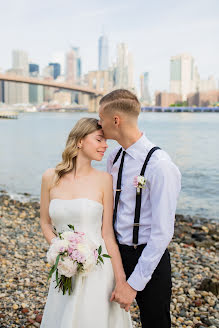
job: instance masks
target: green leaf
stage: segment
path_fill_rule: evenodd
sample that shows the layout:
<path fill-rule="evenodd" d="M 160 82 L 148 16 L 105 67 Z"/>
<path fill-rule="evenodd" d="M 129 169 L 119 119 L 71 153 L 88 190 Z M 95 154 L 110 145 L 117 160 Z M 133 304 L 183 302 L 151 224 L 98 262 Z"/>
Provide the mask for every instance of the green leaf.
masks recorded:
<path fill-rule="evenodd" d="M 71 293 L 72 287 L 71 289 L 72 285 L 72 281 L 71 278 L 68 278 L 68 286 L 69 296 Z"/>
<path fill-rule="evenodd" d="M 101 256 L 98 256 L 98 258 L 103 264 L 104 262 Z"/>
<path fill-rule="evenodd" d="M 56 280 L 57 286 L 59 284 L 58 277 L 58 268 L 56 271 Z"/>
<path fill-rule="evenodd" d="M 56 259 L 55 268 L 56 270 L 57 268 L 60 257 L 60 254 L 59 254 Z M 55 271 L 55 270 L 54 269 L 54 271 Z"/>
<path fill-rule="evenodd" d="M 49 279 L 52 275 L 55 270 L 55 265 L 53 265 L 49 273 L 48 279 L 46 280 L 50 280 Z"/>
<path fill-rule="evenodd" d="M 102 256 L 108 258 L 113 258 L 107 254 L 102 254 Z"/>
<path fill-rule="evenodd" d="M 69 224 L 68 227 L 74 231 L 75 230 L 73 225 Z"/>
<path fill-rule="evenodd" d="M 98 251 L 99 256 L 100 255 L 102 251 L 102 246 L 100 244 Z"/>

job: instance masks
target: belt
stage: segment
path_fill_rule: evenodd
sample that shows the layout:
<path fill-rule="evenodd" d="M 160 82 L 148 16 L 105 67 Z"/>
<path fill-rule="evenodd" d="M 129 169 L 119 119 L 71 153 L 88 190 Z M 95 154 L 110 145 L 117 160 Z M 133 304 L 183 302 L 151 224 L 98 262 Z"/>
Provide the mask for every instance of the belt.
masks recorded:
<path fill-rule="evenodd" d="M 146 242 L 145 244 L 135 245 L 130 245 L 132 246 L 122 244 L 118 244 L 119 248 L 125 250 L 130 250 L 143 249 L 147 244 Z"/>

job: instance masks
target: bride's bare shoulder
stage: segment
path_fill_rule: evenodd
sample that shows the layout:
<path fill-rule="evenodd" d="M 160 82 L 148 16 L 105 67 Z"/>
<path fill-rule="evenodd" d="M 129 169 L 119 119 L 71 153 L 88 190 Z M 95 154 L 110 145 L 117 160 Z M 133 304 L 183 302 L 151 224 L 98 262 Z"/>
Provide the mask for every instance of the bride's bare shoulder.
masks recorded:
<path fill-rule="evenodd" d="M 111 184 L 112 182 L 112 178 L 111 174 L 107 173 L 109 172 L 96 170 L 97 173 L 100 180 L 103 184 L 107 184 L 105 183 Z"/>
<path fill-rule="evenodd" d="M 42 180 L 46 182 L 47 183 L 51 183 L 54 179 L 56 174 L 55 172 L 55 168 L 49 168 L 43 173 L 42 177 Z"/>

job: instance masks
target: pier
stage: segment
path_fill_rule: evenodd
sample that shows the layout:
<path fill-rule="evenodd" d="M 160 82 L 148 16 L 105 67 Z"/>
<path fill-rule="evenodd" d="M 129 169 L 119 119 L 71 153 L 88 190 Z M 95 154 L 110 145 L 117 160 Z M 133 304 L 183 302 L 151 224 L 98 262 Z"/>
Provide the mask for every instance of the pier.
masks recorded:
<path fill-rule="evenodd" d="M 141 110 L 143 112 L 219 112 L 219 108 L 218 106 L 216 107 L 167 107 L 153 106 L 150 106 L 146 107 L 142 107 Z"/>
<path fill-rule="evenodd" d="M 16 119 L 18 118 L 18 114 L 17 112 L 7 111 L 1 111 L 0 109 L 0 119 Z"/>

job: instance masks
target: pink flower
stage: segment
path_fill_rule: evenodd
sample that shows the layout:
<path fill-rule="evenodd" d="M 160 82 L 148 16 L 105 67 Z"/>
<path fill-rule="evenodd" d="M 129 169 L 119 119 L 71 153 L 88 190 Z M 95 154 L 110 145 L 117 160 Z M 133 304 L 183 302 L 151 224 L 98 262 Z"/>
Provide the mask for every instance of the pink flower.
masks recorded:
<path fill-rule="evenodd" d="M 98 254 L 97 250 L 94 250 L 94 254 L 95 260 L 96 262 L 98 258 Z"/>
<path fill-rule="evenodd" d="M 138 185 L 138 176 L 135 176 L 133 181 L 134 187 L 136 187 L 137 189 Z"/>
<path fill-rule="evenodd" d="M 85 257 L 81 254 L 80 253 L 77 249 L 74 249 L 71 253 L 70 255 L 71 259 L 80 263 L 84 263 L 85 261 Z"/>

